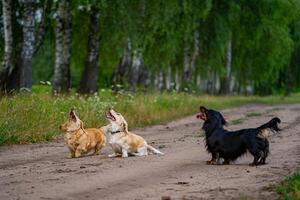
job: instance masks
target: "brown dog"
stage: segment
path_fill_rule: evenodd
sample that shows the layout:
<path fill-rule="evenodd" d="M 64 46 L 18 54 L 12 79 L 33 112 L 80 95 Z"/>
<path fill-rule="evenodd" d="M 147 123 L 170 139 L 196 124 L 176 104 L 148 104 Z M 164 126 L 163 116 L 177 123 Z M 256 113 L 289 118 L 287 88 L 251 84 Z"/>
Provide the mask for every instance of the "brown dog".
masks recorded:
<path fill-rule="evenodd" d="M 67 144 L 71 154 L 70 157 L 72 158 L 76 157 L 76 158 L 80 157 L 83 153 L 87 153 L 92 150 L 94 150 L 95 155 L 99 155 L 101 149 L 105 146 L 106 140 L 106 138 L 104 134 L 101 129 L 93 128 L 84 129 L 83 127 L 83 123 L 78 117 L 75 113 L 76 112 L 72 109 L 69 114 L 69 118 L 67 122 L 66 122 L 60 126 L 60 130 L 64 132 L 65 133 L 64 137 L 66 144 Z"/>

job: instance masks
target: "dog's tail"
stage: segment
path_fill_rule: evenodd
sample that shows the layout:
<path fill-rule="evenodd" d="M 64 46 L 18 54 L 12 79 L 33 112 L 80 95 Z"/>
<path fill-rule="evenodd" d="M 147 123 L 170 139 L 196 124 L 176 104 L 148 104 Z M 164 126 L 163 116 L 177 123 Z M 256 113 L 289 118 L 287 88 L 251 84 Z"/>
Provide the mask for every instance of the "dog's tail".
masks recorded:
<path fill-rule="evenodd" d="M 156 154 L 160 155 L 164 155 L 164 153 L 163 153 L 151 146 L 152 145 L 147 144 L 147 149 L 151 151 Z"/>
<path fill-rule="evenodd" d="M 260 131 L 264 129 L 270 128 L 272 130 L 277 132 L 281 130 L 279 129 L 278 124 L 281 123 L 281 120 L 277 117 L 272 118 L 269 122 L 268 122 L 264 124 L 257 128 L 256 129 Z"/>
<path fill-rule="evenodd" d="M 277 132 L 281 130 L 278 126 L 279 123 L 281 123 L 281 120 L 277 117 L 272 118 L 269 122 L 268 122 L 256 128 L 257 132 L 256 130 L 256 135 L 262 134 L 263 131 L 267 129 L 271 129 L 269 130 Z"/>

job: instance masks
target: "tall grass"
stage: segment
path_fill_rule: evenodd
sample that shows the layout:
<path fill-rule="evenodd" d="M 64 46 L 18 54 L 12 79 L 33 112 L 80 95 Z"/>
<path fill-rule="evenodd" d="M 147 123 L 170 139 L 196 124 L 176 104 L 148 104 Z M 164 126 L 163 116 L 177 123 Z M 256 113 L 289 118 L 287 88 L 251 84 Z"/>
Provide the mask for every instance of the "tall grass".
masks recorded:
<path fill-rule="evenodd" d="M 48 87 L 34 87 L 32 94 L 18 94 L 12 97 L 3 97 L 0 101 L 0 145 L 9 144 L 32 143 L 51 140 L 61 135 L 58 129 L 59 125 L 67 120 L 69 109 L 75 108 L 77 113 L 84 123 L 86 127 L 101 127 L 107 123 L 104 116 L 105 110 L 109 107 L 114 107 L 117 111 L 122 113 L 129 123 L 129 129 L 139 127 L 166 122 L 175 119 L 195 113 L 200 105 L 204 105 L 212 108 L 219 109 L 251 103 L 265 103 L 269 104 L 286 103 L 300 103 L 300 94 L 295 94 L 289 97 L 285 98 L 278 96 L 259 97 L 255 96 L 250 97 L 240 96 L 227 97 L 201 96 L 192 95 L 181 93 L 164 93 L 160 94 L 156 93 L 146 94 L 140 93 L 132 95 L 126 93 L 113 95 L 110 91 L 103 90 L 97 95 L 85 97 L 74 94 L 68 96 L 52 97 Z"/>

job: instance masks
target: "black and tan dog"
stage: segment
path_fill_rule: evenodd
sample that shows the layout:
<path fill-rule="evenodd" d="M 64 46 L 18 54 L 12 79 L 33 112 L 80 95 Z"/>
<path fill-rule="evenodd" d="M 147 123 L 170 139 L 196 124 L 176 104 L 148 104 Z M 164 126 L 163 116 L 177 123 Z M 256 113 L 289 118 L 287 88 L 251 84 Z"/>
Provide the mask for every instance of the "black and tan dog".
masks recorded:
<path fill-rule="evenodd" d="M 212 159 L 206 163 L 209 164 L 217 164 L 220 158 L 223 158 L 224 160 L 223 164 L 228 164 L 232 161 L 234 161 L 248 151 L 254 156 L 254 161 L 249 165 L 265 164 L 266 159 L 269 153 L 269 142 L 267 138 L 270 131 L 279 131 L 278 123 L 280 123 L 280 119 L 276 117 L 272 119 L 268 122 L 256 128 L 252 128 L 235 131 L 229 131 L 225 130 L 223 126 L 227 123 L 221 113 L 217 111 L 206 108 L 202 106 L 200 108 L 200 112 L 196 117 L 205 121 L 202 128 L 205 132 L 205 138 L 207 151 L 212 154 Z"/>

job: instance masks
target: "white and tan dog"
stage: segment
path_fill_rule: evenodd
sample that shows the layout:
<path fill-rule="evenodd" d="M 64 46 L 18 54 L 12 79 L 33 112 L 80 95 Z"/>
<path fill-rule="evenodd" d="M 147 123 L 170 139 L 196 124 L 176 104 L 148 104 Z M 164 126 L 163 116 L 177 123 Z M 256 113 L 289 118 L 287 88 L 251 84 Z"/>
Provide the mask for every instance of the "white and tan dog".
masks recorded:
<path fill-rule="evenodd" d="M 109 157 L 115 157 L 120 155 L 123 157 L 128 157 L 128 154 L 138 156 L 147 156 L 148 154 L 148 150 L 149 150 L 156 154 L 163 155 L 163 153 L 148 144 L 147 143 L 144 138 L 128 131 L 128 125 L 126 121 L 123 116 L 119 113 L 115 112 L 112 108 L 110 110 L 106 112 L 106 118 L 109 120 L 110 124 L 104 127 L 102 127 L 102 130 L 107 133 L 108 136 L 109 134 L 109 143 L 112 148 L 114 152 L 113 154 L 109 155 Z"/>

